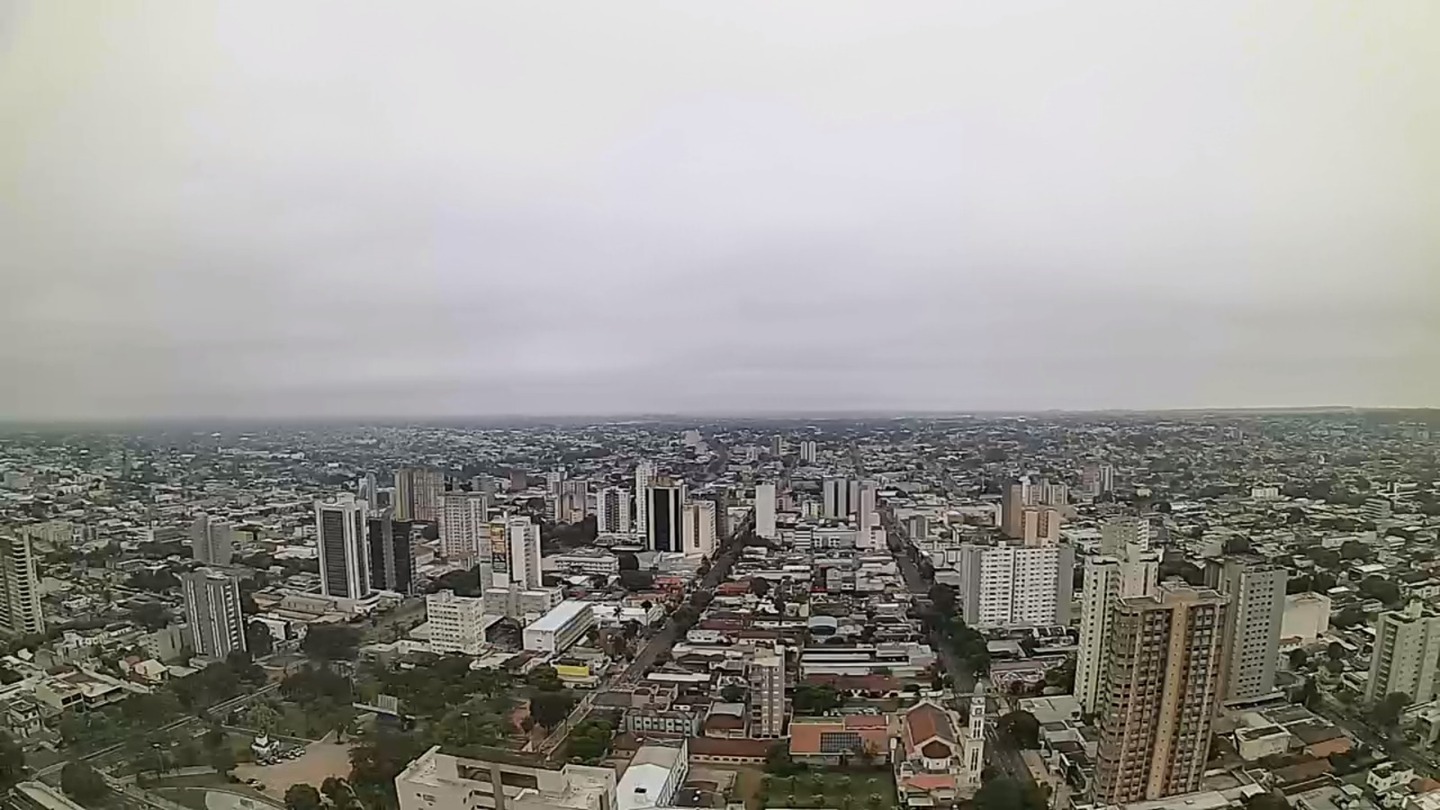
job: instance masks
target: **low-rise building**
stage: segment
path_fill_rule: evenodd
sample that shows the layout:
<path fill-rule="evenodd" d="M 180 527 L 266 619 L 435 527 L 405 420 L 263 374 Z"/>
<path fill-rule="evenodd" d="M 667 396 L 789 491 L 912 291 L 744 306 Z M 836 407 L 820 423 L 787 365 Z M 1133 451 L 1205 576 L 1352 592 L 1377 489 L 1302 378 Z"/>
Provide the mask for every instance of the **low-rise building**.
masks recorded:
<path fill-rule="evenodd" d="M 567 764 L 557 770 L 537 764 L 525 764 L 520 757 L 485 760 L 474 760 L 443 754 L 436 745 L 410 764 L 394 779 L 400 810 L 476 810 L 502 807 L 506 810 L 615 810 L 617 806 L 617 782 L 612 768 Z"/>
<path fill-rule="evenodd" d="M 554 655 L 567 649 L 596 624 L 589 603 L 575 600 L 566 600 L 523 630 L 524 648 L 531 651 Z"/>

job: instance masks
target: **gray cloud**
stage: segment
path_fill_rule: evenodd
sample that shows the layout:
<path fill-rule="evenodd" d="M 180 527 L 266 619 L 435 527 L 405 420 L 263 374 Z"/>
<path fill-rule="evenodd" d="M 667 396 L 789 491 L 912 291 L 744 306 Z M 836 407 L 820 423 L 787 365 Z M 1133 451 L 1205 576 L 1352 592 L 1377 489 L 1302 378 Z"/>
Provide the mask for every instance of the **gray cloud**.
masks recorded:
<path fill-rule="evenodd" d="M 389 7 L 343 3 L 13 4 L 0 23 L 0 417 L 450 415 L 782 410 L 1157 407 L 1331 404 L 1440 406 L 1440 65 L 1431 48 L 1440 31 L 1430 3 L 1418 0 L 1370 8 L 1346 4 L 932 3 L 519 4 L 417 3 Z"/>

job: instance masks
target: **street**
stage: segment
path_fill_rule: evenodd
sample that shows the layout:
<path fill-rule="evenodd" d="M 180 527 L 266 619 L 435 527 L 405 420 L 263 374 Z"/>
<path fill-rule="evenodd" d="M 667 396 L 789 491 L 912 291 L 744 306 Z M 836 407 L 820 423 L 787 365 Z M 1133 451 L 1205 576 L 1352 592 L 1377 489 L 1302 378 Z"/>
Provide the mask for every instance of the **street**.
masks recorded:
<path fill-rule="evenodd" d="M 1024 762 L 1020 751 L 1006 735 L 1000 734 L 993 723 L 987 722 L 986 745 L 987 763 L 1025 786 L 1034 786 L 1035 780 Z M 887 532 L 900 541 L 893 555 L 912 596 L 928 599 L 929 587 L 908 551 L 911 547 L 908 538 L 887 510 L 883 514 Z M 976 692 L 977 680 L 960 662 L 947 645 L 941 644 L 937 634 L 931 633 L 930 643 L 953 682 L 952 696 L 957 709 L 962 708 L 960 699 Z M 997 715 L 1001 706 L 993 695 L 987 695 L 987 714 Z"/>

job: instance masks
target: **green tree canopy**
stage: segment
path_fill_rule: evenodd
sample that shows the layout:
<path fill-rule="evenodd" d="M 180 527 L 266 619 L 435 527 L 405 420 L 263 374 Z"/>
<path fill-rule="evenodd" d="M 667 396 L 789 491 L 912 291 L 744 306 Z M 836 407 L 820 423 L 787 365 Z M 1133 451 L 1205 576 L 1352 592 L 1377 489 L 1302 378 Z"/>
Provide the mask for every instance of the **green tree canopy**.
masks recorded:
<path fill-rule="evenodd" d="M 66 795 L 82 806 L 93 807 L 105 802 L 110 795 L 110 790 L 99 773 L 87 763 L 82 761 L 72 761 L 65 764 L 61 772 L 61 786 Z"/>
<path fill-rule="evenodd" d="M 1031 713 L 1024 711 L 1013 711 L 1000 718 L 997 724 L 999 731 L 1008 736 L 1020 749 L 1039 749 L 1039 734 L 1040 726 L 1036 718 Z"/>
<path fill-rule="evenodd" d="M 291 784 L 284 794 L 284 802 L 287 810 L 322 810 L 323 804 L 320 793 L 314 786 L 304 783 Z"/>

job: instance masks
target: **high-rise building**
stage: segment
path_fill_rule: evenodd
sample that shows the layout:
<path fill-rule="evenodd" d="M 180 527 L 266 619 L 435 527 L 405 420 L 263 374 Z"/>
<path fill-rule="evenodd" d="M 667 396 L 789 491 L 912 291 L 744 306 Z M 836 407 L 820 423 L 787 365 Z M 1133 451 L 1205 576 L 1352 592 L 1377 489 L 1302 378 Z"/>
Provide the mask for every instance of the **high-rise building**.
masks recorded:
<path fill-rule="evenodd" d="M 1053 546 L 1060 542 L 1060 529 L 1062 522 L 1061 512 L 1053 507 L 1045 506 L 1027 506 L 1020 510 L 1021 527 L 1019 537 L 1026 546 L 1036 547 Z"/>
<path fill-rule="evenodd" d="M 851 502 L 851 482 L 844 478 L 828 478 L 823 481 L 823 516 L 830 519 L 845 520 L 853 513 L 855 504 Z"/>
<path fill-rule="evenodd" d="M 1229 702 L 1245 702 L 1274 697 L 1281 627 L 1283 623 L 1287 578 L 1285 568 L 1267 564 L 1259 558 L 1232 556 L 1207 565 L 1207 583 L 1230 599 L 1224 643 L 1230 654 L 1224 699 Z"/>
<path fill-rule="evenodd" d="M 818 446 L 816 442 L 812 440 L 804 440 L 799 443 L 799 461 L 804 464 L 813 465 L 817 463 L 818 453 Z"/>
<path fill-rule="evenodd" d="M 1376 636 L 1365 697 L 1369 703 L 1377 703 L 1389 694 L 1406 694 L 1414 704 L 1430 701 L 1436 694 L 1437 661 L 1440 657 L 1440 615 L 1425 609 L 1423 602 L 1410 601 L 1404 609 L 1381 613 L 1376 626 Z"/>
<path fill-rule="evenodd" d="M 597 523 L 597 532 L 601 534 L 615 534 L 628 533 L 631 529 L 630 502 L 631 494 L 622 488 L 613 486 L 601 489 L 597 495 L 596 513 Z"/>
<path fill-rule="evenodd" d="M 576 524 L 584 521 L 588 514 L 589 508 L 589 482 L 585 480 L 566 480 L 560 483 L 559 493 L 555 496 L 557 501 L 557 522 Z"/>
<path fill-rule="evenodd" d="M 767 540 L 777 539 L 776 516 L 776 486 L 772 483 L 757 483 L 755 487 L 754 507 L 755 519 L 755 533 L 757 537 Z"/>
<path fill-rule="evenodd" d="M 509 548 L 509 564 L 510 582 L 521 589 L 534 589 L 542 586 L 541 565 L 541 548 L 540 526 L 527 517 L 511 517 L 506 524 Z"/>
<path fill-rule="evenodd" d="M 650 484 L 655 475 L 655 468 L 652 462 L 642 460 L 636 464 L 634 493 L 635 507 L 634 514 L 636 534 L 648 538 L 650 533 L 649 516 Z"/>
<path fill-rule="evenodd" d="M 366 473 L 359 481 L 357 485 L 357 491 L 359 499 L 365 502 L 370 512 L 376 512 L 380 510 L 379 490 L 376 476 L 372 473 Z"/>
<path fill-rule="evenodd" d="M 485 634 L 486 622 L 483 598 L 457 596 L 453 591 L 444 590 L 426 595 L 426 619 L 431 650 L 438 654 L 458 653 L 475 657 L 481 654 L 485 645 Z"/>
<path fill-rule="evenodd" d="M 194 650 L 197 655 L 216 660 L 224 660 L 231 652 L 247 650 L 247 640 L 238 582 L 236 578 L 201 568 L 181 576 L 181 583 L 186 613 L 194 641 Z"/>
<path fill-rule="evenodd" d="M 878 486 L 876 482 L 867 480 L 859 483 L 858 502 L 855 507 L 858 527 L 863 533 L 878 524 L 877 504 Z"/>
<path fill-rule="evenodd" d="M 1023 513 L 1025 508 L 1034 504 L 1029 478 L 1023 478 L 1005 483 L 1002 489 L 1001 531 L 1006 538 L 1019 539 L 1023 537 Z"/>
<path fill-rule="evenodd" d="M 0 535 L 0 628 L 22 635 L 43 633 L 45 629 L 36 561 L 30 537 L 22 533 L 18 536 Z"/>
<path fill-rule="evenodd" d="M 366 506 L 348 493 L 329 499 L 315 501 L 317 549 L 321 581 L 321 593 L 327 596 L 346 599 L 360 599 L 370 593 L 370 578 L 364 544 L 366 525 Z"/>
<path fill-rule="evenodd" d="M 561 493 L 561 484 L 566 480 L 567 476 L 566 471 L 562 468 L 558 468 L 545 473 L 546 489 L 548 495 L 557 496 Z"/>
<path fill-rule="evenodd" d="M 395 520 L 404 521 L 438 522 L 440 513 L 440 498 L 444 491 L 444 476 L 441 471 L 429 468 L 405 467 L 395 471 Z"/>
<path fill-rule="evenodd" d="M 959 600 L 964 620 L 973 627 L 1047 627 L 1068 625 L 1073 583 L 1074 550 L 1071 546 L 1029 547 L 1014 545 L 997 546 L 962 544 L 958 565 L 961 581 Z"/>
<path fill-rule="evenodd" d="M 708 500 L 697 500 L 684 505 L 684 522 L 682 531 L 683 541 L 683 552 L 689 556 L 714 558 L 716 544 L 715 519 L 715 504 Z"/>
<path fill-rule="evenodd" d="M 771 454 L 776 457 L 783 457 L 787 450 L 787 445 L 785 437 L 781 435 L 772 436 L 771 449 Z"/>
<path fill-rule="evenodd" d="M 758 649 L 749 667 L 751 711 L 751 737 L 768 738 L 780 737 L 784 733 L 785 713 L 785 661 L 783 649 Z"/>
<path fill-rule="evenodd" d="M 473 566 L 483 551 L 488 551 L 489 498 L 482 493 L 457 491 L 444 493 L 442 497 L 442 508 L 439 527 L 441 553 L 447 560 L 458 561 L 467 567 Z"/>
<path fill-rule="evenodd" d="M 1124 557 L 1128 554 L 1127 549 L 1132 546 L 1138 546 L 1148 549 L 1151 541 L 1150 525 L 1147 519 L 1139 516 L 1112 517 L 1101 524 L 1101 536 L 1100 553 L 1105 556 Z"/>
<path fill-rule="evenodd" d="M 499 588 L 509 588 L 511 584 L 511 554 L 508 523 L 508 519 L 492 520 L 489 527 L 489 559 L 481 563 L 482 570 L 488 568 L 490 576 L 488 581 L 482 577 L 482 592 L 490 587 Z"/>
<path fill-rule="evenodd" d="M 231 563 L 233 552 L 233 527 L 230 523 L 200 512 L 192 521 L 189 531 L 192 548 L 192 556 L 195 561 L 209 565 L 226 566 Z"/>
<path fill-rule="evenodd" d="M 1098 709 L 1115 608 L 1121 600 L 1152 595 L 1157 587 L 1160 554 L 1142 546 L 1132 545 L 1126 558 L 1096 556 L 1086 559 L 1083 591 L 1081 595 L 1081 623 L 1074 692 L 1085 713 L 1093 715 Z"/>
<path fill-rule="evenodd" d="M 1101 733 L 1098 755 L 1096 799 L 1108 806 L 1146 801 L 1199 790 L 1209 753 L 1212 724 L 1220 706 L 1224 687 L 1224 630 L 1228 617 L 1228 597 L 1211 590 L 1165 583 L 1152 596 L 1123 599 L 1116 605 L 1100 703 Z"/>
<path fill-rule="evenodd" d="M 379 513 L 371 513 L 367 521 L 367 543 L 368 559 L 372 588 L 407 595 L 413 594 L 415 589 L 416 565 L 411 523 L 392 520 L 391 511 L 387 509 Z"/>
<path fill-rule="evenodd" d="M 648 487 L 646 548 L 651 551 L 670 552 L 681 551 L 683 536 L 682 522 L 685 499 L 685 488 L 683 483 L 664 479 L 655 479 Z"/>

